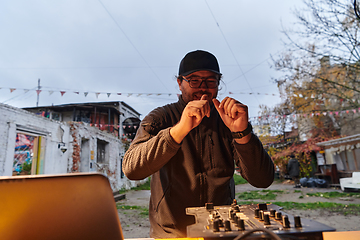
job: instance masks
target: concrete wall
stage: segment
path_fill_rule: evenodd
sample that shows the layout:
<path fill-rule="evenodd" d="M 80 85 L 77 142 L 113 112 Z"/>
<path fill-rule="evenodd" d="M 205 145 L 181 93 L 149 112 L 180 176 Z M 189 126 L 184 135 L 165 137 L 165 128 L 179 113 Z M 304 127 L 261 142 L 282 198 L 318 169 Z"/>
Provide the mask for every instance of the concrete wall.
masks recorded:
<path fill-rule="evenodd" d="M 44 152 L 44 169 L 43 174 L 56 174 L 76 172 L 100 172 L 107 176 L 114 191 L 124 188 L 128 189 L 141 183 L 144 181 L 131 181 L 121 174 L 121 168 L 122 158 L 125 152 L 124 145 L 121 140 L 110 134 L 100 130 L 87 124 L 74 122 L 61 122 L 42 117 L 24 110 L 6 105 L 0 103 L 0 176 L 11 176 L 15 150 L 16 137 L 17 131 L 36 136 L 42 136 L 46 144 Z M 104 146 L 104 162 L 99 162 L 98 155 L 98 145 Z M 60 142 L 68 150 L 63 153 L 59 147 Z"/>
<path fill-rule="evenodd" d="M 72 146 L 70 149 L 71 156 L 68 167 L 68 172 L 100 172 L 109 177 L 111 185 L 114 190 L 118 190 L 124 188 L 130 188 L 140 183 L 136 181 L 129 181 L 121 172 L 121 168 L 122 158 L 124 154 L 124 146 L 120 139 L 112 135 L 83 123 L 69 122 L 71 135 L 71 142 Z M 105 155 L 104 162 L 100 162 L 98 158 L 98 145 L 102 145 L 105 146 Z"/>
<path fill-rule="evenodd" d="M 18 108 L 12 107 L 8 105 L 0 104 L 0 176 L 11 176 L 15 149 L 16 136 L 17 132 L 22 132 L 37 136 L 42 136 L 46 142 L 46 146 L 44 154 L 44 174 L 50 174 L 67 173 L 67 164 L 69 155 L 68 152 L 63 153 L 58 147 L 59 142 L 64 142 L 66 147 L 69 147 L 69 141 L 68 143 L 70 127 L 63 123 L 47 119 Z"/>

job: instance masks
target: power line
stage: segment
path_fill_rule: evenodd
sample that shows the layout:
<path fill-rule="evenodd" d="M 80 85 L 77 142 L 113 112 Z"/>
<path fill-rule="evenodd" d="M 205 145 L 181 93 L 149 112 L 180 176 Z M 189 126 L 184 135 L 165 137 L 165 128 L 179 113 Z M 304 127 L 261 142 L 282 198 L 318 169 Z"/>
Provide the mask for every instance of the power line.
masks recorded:
<path fill-rule="evenodd" d="M 2 102 L 2 103 L 6 104 L 5 103 L 15 99 L 17 98 L 21 98 L 20 99 L 19 101 L 25 99 L 30 98 L 28 97 L 34 95 L 31 93 L 34 93 L 34 90 L 37 88 L 32 88 L 34 89 L 23 89 L 26 90 L 24 93 L 17 95 Z M 29 95 L 27 98 L 24 97 L 26 96 Z"/>
<path fill-rule="evenodd" d="M 152 68 L 148 63 L 145 58 L 144 58 L 140 52 L 136 47 L 131 40 L 126 34 L 118 23 L 105 6 L 102 2 L 101 0 L 98 0 L 107 13 L 114 22 L 118 28 L 123 34 L 133 47 L 145 63 L 155 76 L 165 88 L 168 92 L 169 91 L 166 86 L 161 80 Z"/>
<path fill-rule="evenodd" d="M 233 51 L 224 34 L 211 9 L 209 5 L 206 0 L 205 1 L 205 2 L 214 20 L 222 35 L 228 47 L 236 62 L 236 63 L 240 70 L 251 91 L 252 91 L 252 89 L 239 63 Z M 255 97 L 259 104 L 260 104 L 259 100 Z"/>

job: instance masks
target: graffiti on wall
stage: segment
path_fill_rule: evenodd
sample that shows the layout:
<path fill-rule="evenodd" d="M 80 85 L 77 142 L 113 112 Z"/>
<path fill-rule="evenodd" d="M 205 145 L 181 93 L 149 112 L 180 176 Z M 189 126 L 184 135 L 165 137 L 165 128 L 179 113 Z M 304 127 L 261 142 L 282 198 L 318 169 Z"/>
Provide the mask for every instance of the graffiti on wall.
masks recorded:
<path fill-rule="evenodd" d="M 32 165 L 34 154 L 34 144 L 36 141 L 37 137 L 32 136 L 21 133 L 17 133 L 16 137 L 15 150 L 13 164 L 13 175 L 25 174 L 31 174 Z"/>

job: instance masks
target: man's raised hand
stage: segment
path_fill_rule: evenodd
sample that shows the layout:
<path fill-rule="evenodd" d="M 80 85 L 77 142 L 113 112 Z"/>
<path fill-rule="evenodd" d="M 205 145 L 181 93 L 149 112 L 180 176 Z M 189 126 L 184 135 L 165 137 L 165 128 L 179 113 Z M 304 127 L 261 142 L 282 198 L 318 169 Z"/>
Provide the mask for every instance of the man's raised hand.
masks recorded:
<path fill-rule="evenodd" d="M 247 106 L 232 98 L 226 97 L 220 103 L 217 99 L 213 99 L 213 102 L 220 116 L 227 127 L 233 132 L 243 131 L 247 128 L 248 124 L 248 108 Z"/>
<path fill-rule="evenodd" d="M 191 130 L 199 125 L 205 116 L 210 117 L 210 106 L 207 95 L 203 94 L 200 100 L 195 100 L 188 103 L 183 111 L 182 115 L 179 122 L 173 127 L 170 130 L 170 134 L 177 143 L 180 143 L 183 139 Z"/>

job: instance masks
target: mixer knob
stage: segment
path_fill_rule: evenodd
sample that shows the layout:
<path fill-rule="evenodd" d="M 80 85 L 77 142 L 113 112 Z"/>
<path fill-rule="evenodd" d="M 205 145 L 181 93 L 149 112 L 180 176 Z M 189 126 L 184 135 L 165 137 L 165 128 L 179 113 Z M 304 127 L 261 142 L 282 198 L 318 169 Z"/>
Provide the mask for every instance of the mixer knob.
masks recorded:
<path fill-rule="evenodd" d="M 228 216 L 228 218 L 232 219 L 230 218 L 232 218 L 233 210 L 231 209 L 229 209 Z"/>
<path fill-rule="evenodd" d="M 238 230 L 241 231 L 245 230 L 245 227 L 244 220 L 239 218 L 238 221 Z"/>
<path fill-rule="evenodd" d="M 219 228 L 220 223 L 218 219 L 216 220 L 214 220 L 213 223 L 213 231 L 215 232 L 219 232 L 220 229 Z"/>
<path fill-rule="evenodd" d="M 229 220 L 225 220 L 225 231 L 231 231 L 231 224 Z"/>
<path fill-rule="evenodd" d="M 272 209 L 271 211 L 270 209 L 270 217 L 274 218 L 275 216 L 276 210 Z"/>
<path fill-rule="evenodd" d="M 264 221 L 264 211 L 262 210 L 260 210 L 259 215 L 259 219 L 260 221 Z"/>
<path fill-rule="evenodd" d="M 232 214 L 232 218 L 230 219 L 235 220 L 236 216 L 236 212 L 233 212 Z"/>
<path fill-rule="evenodd" d="M 224 219 L 220 218 L 218 219 L 219 223 L 219 225 L 218 223 L 219 227 L 223 227 L 224 225 L 223 220 Z"/>
<path fill-rule="evenodd" d="M 270 216 L 268 214 L 264 214 L 264 224 L 266 225 L 270 225 L 271 224 L 270 221 Z"/>
<path fill-rule="evenodd" d="M 240 212 L 240 208 L 239 205 L 236 205 L 234 208 L 235 213 L 236 212 Z"/>
<path fill-rule="evenodd" d="M 301 228 L 302 226 L 300 216 L 294 216 L 294 222 L 295 228 Z"/>
<path fill-rule="evenodd" d="M 282 218 L 282 213 L 280 212 L 276 212 L 275 215 L 275 219 L 277 220 L 281 220 Z"/>
<path fill-rule="evenodd" d="M 287 215 L 286 215 L 282 217 L 283 223 L 283 227 L 286 228 L 290 228 L 290 223 Z"/>
<path fill-rule="evenodd" d="M 233 223 L 237 223 L 238 221 L 238 216 L 234 213 L 232 220 L 235 222 Z"/>
<path fill-rule="evenodd" d="M 254 214 L 255 214 L 255 218 L 259 218 L 260 216 L 260 209 L 255 209 Z"/>
<path fill-rule="evenodd" d="M 265 203 L 259 203 L 258 206 L 259 209 L 262 210 L 267 210 L 267 204 Z"/>

